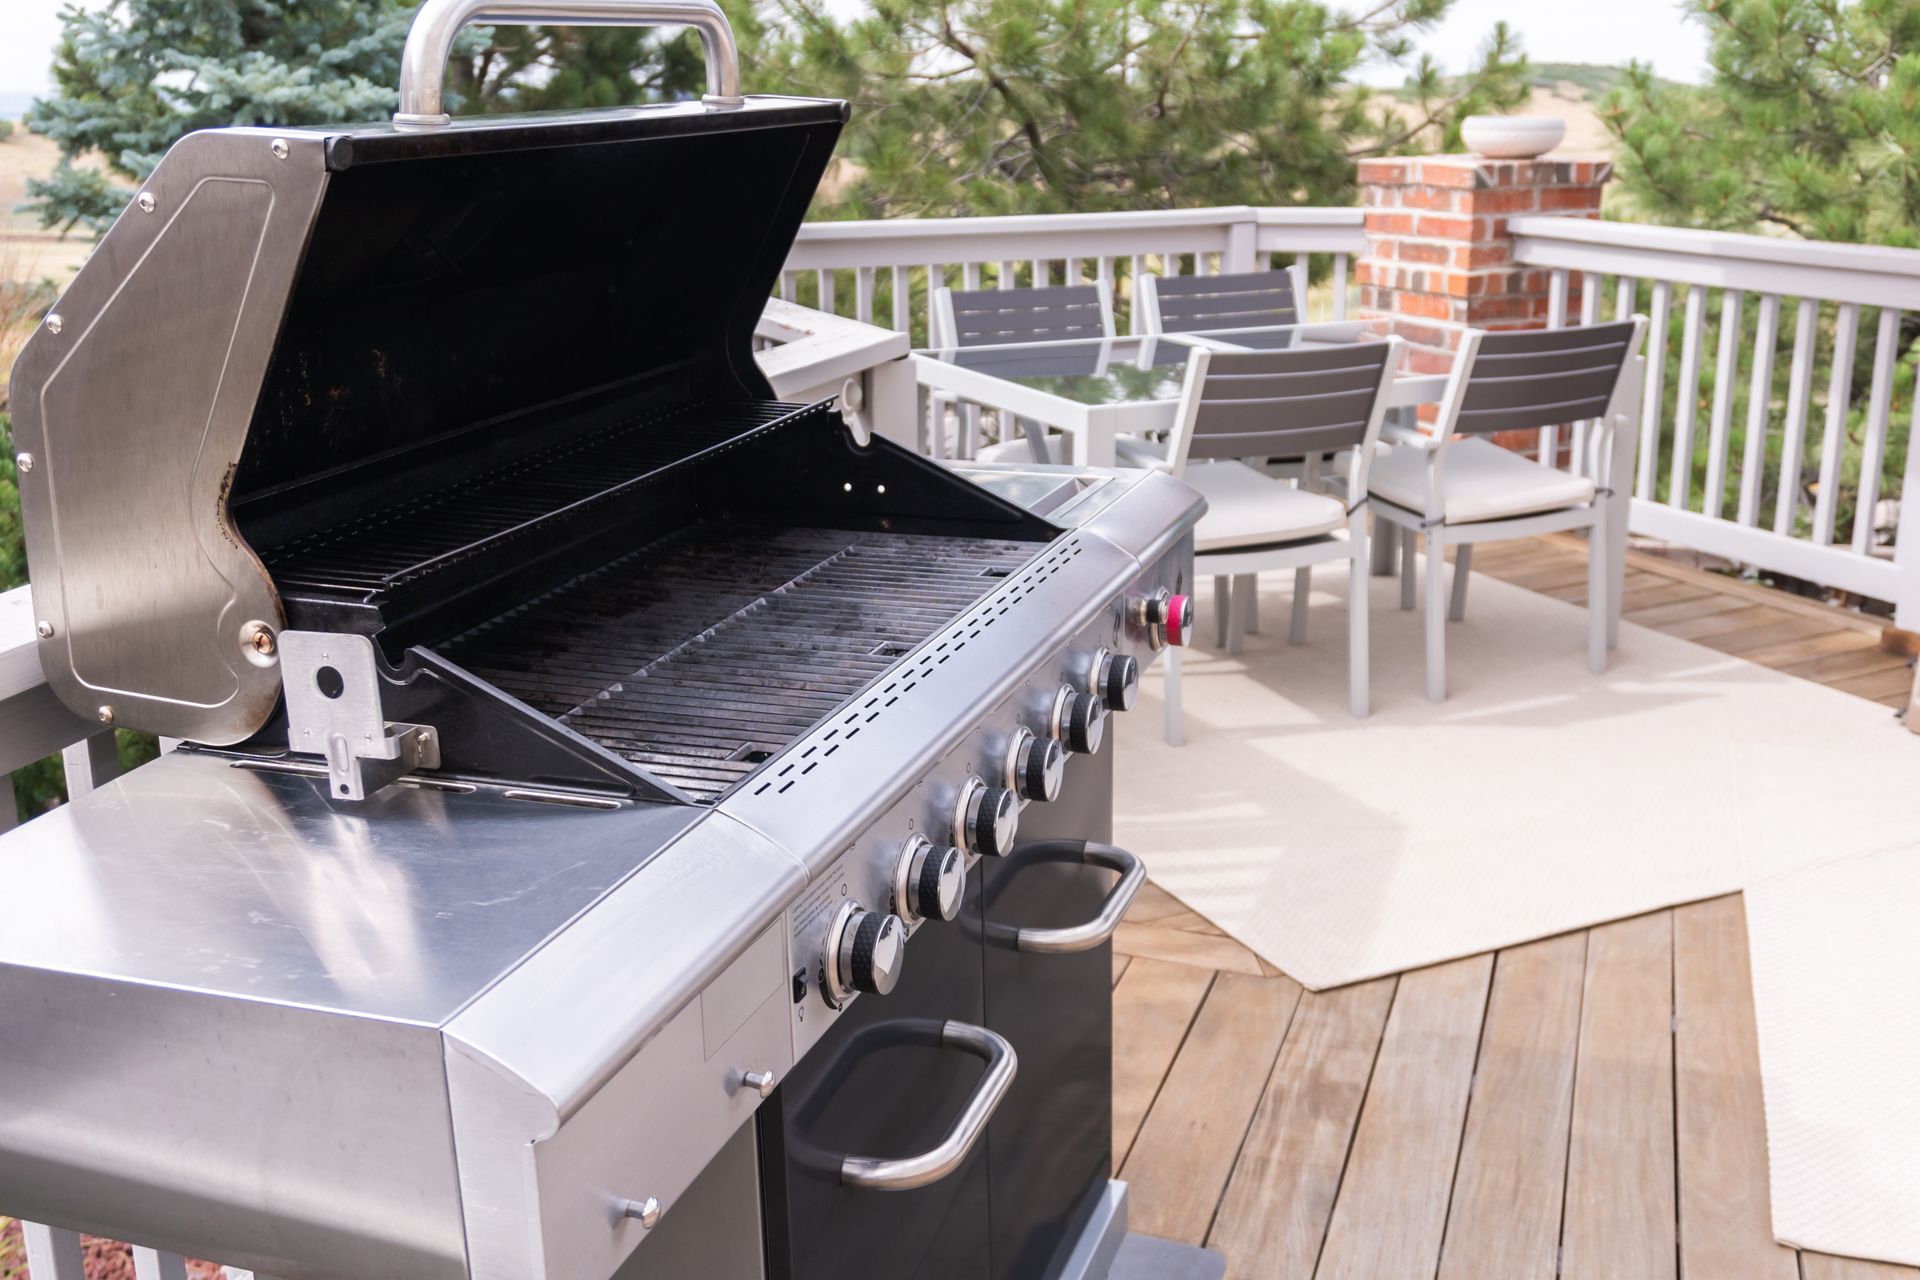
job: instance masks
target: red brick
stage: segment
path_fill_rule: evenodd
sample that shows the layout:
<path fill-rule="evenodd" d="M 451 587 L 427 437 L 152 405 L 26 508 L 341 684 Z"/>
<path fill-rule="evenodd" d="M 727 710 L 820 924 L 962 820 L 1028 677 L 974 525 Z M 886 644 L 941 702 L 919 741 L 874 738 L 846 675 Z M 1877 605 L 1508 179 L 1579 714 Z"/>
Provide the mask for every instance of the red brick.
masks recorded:
<path fill-rule="evenodd" d="M 1420 209 L 1450 212 L 1465 211 L 1465 202 L 1472 197 L 1466 193 L 1446 188 L 1427 186 L 1411 186 L 1399 189 L 1400 206 Z"/>
<path fill-rule="evenodd" d="M 1369 236 L 1387 234 L 1411 234 L 1415 228 L 1415 220 L 1412 215 L 1392 213 L 1378 213 L 1368 210 L 1364 219 L 1364 229 Z"/>
<path fill-rule="evenodd" d="M 1511 256 L 1511 246 L 1503 241 L 1455 246 L 1451 251 L 1450 265 L 1464 269 L 1481 269 L 1506 263 Z"/>
<path fill-rule="evenodd" d="M 1425 214 L 1416 219 L 1415 228 L 1418 235 L 1461 240 L 1484 238 L 1478 235 L 1477 219 Z"/>
<path fill-rule="evenodd" d="M 1557 187 L 1544 189 L 1539 192 L 1539 208 L 1544 211 L 1597 209 L 1600 205 L 1602 192 L 1599 187 Z"/>
<path fill-rule="evenodd" d="M 1449 249 L 1447 245 L 1412 241 L 1401 242 L 1399 257 L 1404 261 L 1435 265 L 1443 265 L 1453 260 L 1460 250 Z M 1455 261 L 1453 265 L 1462 265 Z"/>
<path fill-rule="evenodd" d="M 1402 295 L 1397 309 L 1405 314 L 1440 320 L 1451 320 L 1455 314 L 1455 307 L 1449 299 L 1423 293 Z"/>
<path fill-rule="evenodd" d="M 1533 211 L 1537 206 L 1538 188 L 1520 186 L 1511 188 L 1486 189 L 1473 192 L 1468 198 L 1467 211 L 1479 214 L 1508 213 Z"/>
<path fill-rule="evenodd" d="M 1395 159 L 1368 159 L 1360 161 L 1358 168 L 1358 179 L 1360 183 L 1404 183 L 1407 179 L 1408 164 L 1403 160 Z"/>
<path fill-rule="evenodd" d="M 1480 163 L 1476 157 L 1465 156 L 1424 157 L 1419 167 L 1418 181 L 1437 187 L 1470 188 L 1482 185 Z"/>

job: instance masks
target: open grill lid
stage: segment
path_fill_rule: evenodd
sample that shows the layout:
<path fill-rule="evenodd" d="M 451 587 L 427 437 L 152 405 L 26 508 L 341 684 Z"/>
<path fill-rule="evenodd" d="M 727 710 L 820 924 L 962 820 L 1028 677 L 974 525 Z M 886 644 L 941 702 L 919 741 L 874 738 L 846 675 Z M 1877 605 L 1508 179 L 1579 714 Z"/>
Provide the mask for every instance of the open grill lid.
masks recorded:
<path fill-rule="evenodd" d="M 285 542 L 352 515 L 380 484 L 441 449 L 496 450 L 504 460 L 549 445 L 555 406 L 771 397 L 752 359 L 752 333 L 846 117 L 844 103 L 785 97 L 739 98 L 731 34 L 712 0 L 427 0 L 409 34 L 396 124 L 299 130 L 225 129 L 192 134 L 173 147 L 27 344 L 13 372 L 23 508 L 46 678 L 65 703 L 85 717 L 213 744 L 242 741 L 268 721 L 281 692 L 273 638 L 286 622 L 280 594 L 253 538 Z M 701 101 L 585 112 L 448 121 L 439 111 L 439 80 L 455 33 L 471 21 L 694 25 L 707 47 L 709 92 Z"/>

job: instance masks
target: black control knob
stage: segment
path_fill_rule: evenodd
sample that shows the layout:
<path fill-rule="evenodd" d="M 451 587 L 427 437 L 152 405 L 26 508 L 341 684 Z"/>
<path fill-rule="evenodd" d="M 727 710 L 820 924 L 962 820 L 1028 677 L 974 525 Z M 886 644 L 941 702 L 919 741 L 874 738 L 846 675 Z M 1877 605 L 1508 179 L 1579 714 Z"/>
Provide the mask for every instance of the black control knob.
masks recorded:
<path fill-rule="evenodd" d="M 952 921 L 959 913 L 965 885 L 966 865 L 964 851 L 954 846 L 936 846 L 922 836 L 915 836 L 908 841 L 901 853 L 895 879 L 895 908 L 897 913 L 909 921 L 932 919 Z"/>
<path fill-rule="evenodd" d="M 1012 849 L 1017 831 L 1019 815 L 1018 799 L 1011 790 L 989 787 L 976 776 L 963 785 L 955 816 L 956 843 L 982 856 L 1004 856 Z"/>
<path fill-rule="evenodd" d="M 883 995 L 891 991 L 898 981 L 904 958 L 906 926 L 897 915 L 864 910 L 858 903 L 844 902 L 830 932 L 826 965 L 829 994 L 837 1006 L 855 992 Z"/>
<path fill-rule="evenodd" d="M 1058 741 L 1038 738 L 1027 729 L 1021 728 L 1016 731 L 1010 744 L 1007 757 L 1007 781 L 1009 786 L 1025 799 L 1050 802 L 1058 797 L 1064 776 L 1065 752 Z"/>
<path fill-rule="evenodd" d="M 1090 673 L 1090 689 L 1099 695 L 1109 709 L 1115 711 L 1130 711 L 1137 700 L 1140 677 L 1139 665 L 1132 656 L 1113 653 L 1103 648 L 1095 654 Z"/>
<path fill-rule="evenodd" d="M 1102 743 L 1107 712 L 1106 705 L 1097 694 L 1079 693 L 1067 686 L 1060 691 L 1055 704 L 1052 728 L 1053 734 L 1068 750 L 1083 754 L 1097 753 Z"/>

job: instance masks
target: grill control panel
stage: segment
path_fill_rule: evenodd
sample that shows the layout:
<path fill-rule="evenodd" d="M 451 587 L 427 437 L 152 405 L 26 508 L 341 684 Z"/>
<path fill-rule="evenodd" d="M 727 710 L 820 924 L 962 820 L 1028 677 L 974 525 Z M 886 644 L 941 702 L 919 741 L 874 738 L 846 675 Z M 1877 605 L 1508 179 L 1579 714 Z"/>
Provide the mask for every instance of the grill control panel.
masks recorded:
<path fill-rule="evenodd" d="M 1168 643 L 1183 643 L 1191 629 L 1190 607 L 1182 597 L 1189 554 L 1184 545 L 1164 555 L 1086 622 L 1071 639 L 1037 658 L 1016 687 L 973 720 L 971 728 L 885 813 L 865 829 L 815 880 L 791 914 L 794 1053 L 804 1054 L 851 1000 L 883 998 L 910 957 L 913 937 L 922 929 L 967 928 L 966 878 L 982 856 L 1002 856 L 1013 848 L 1023 805 L 1048 802 L 1061 794 L 1067 752 L 1093 753 L 1104 747 L 1107 716 L 1136 706 L 1142 671 Z"/>

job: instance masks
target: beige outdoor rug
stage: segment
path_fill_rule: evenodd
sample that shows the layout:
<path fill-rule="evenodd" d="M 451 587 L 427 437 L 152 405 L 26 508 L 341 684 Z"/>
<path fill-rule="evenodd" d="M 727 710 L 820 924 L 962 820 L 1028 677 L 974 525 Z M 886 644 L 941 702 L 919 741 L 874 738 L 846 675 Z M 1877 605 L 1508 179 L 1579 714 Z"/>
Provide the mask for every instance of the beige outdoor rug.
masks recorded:
<path fill-rule="evenodd" d="M 1466 622 L 1448 624 L 1450 700 L 1436 707 L 1424 698 L 1420 614 L 1398 611 L 1396 581 L 1373 579 L 1373 716 L 1360 722 L 1347 713 L 1344 572 L 1318 572 L 1308 644 L 1292 648 L 1283 641 L 1291 574 L 1268 575 L 1261 603 L 1265 629 L 1232 659 L 1202 648 L 1185 655 L 1187 745 L 1171 749 L 1160 742 L 1161 686 L 1158 664 L 1118 746 L 1116 840 L 1146 856 L 1153 880 L 1310 989 L 1338 986 L 1742 888 L 1742 760 L 1772 750 L 1812 760 L 1848 751 L 1873 761 L 1869 776 L 1829 776 L 1809 766 L 1783 796 L 1818 817 L 1823 846 L 1837 853 L 1883 848 L 1895 795 L 1920 787 L 1920 738 L 1904 732 L 1884 707 L 1627 623 L 1606 677 L 1585 670 L 1584 610 L 1476 574 Z M 1203 589 L 1203 638 L 1211 614 Z"/>
<path fill-rule="evenodd" d="M 1822 1252 L 1920 1265 L 1920 774 L 1908 759 L 1904 778 L 1888 780 L 1886 752 L 1777 751 L 1749 754 L 1742 763 L 1745 900 L 1767 1125 L 1774 1234 L 1785 1243 Z M 1855 789 L 1865 787 L 1897 786 L 1875 794 Z"/>

